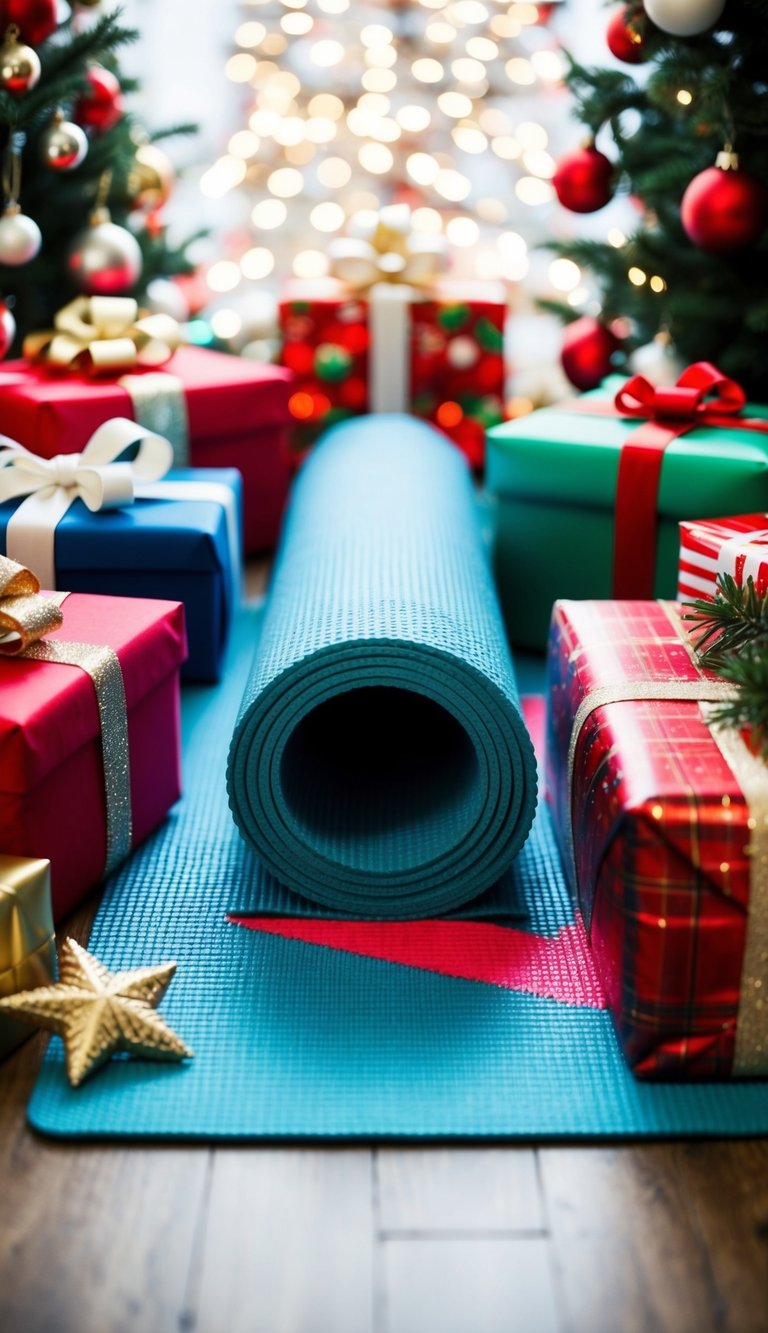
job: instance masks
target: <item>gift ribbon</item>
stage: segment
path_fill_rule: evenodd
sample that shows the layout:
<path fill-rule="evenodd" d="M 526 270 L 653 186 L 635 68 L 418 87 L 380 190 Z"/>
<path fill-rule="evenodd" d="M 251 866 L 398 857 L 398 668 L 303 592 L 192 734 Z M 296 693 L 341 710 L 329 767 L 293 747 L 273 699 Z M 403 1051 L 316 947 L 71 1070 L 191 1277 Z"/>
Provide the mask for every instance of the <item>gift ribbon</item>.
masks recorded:
<path fill-rule="evenodd" d="M 583 727 L 595 710 L 618 702 L 687 700 L 699 703 L 703 717 L 744 794 L 749 812 L 749 824 L 752 834 L 750 849 L 750 896 L 733 1069 L 734 1076 L 766 1072 L 768 1065 L 766 1035 L 768 1004 L 768 767 L 749 752 L 740 733 L 735 729 L 712 725 L 712 705 L 738 697 L 738 691 L 726 682 L 707 678 L 696 663 L 687 634 L 676 615 L 675 604 L 661 601 L 661 605 L 677 638 L 685 645 L 701 676 L 697 681 L 655 680 L 632 682 L 619 679 L 594 688 L 581 701 L 572 720 L 567 759 L 568 797 L 568 827 L 566 832 L 571 873 L 577 899 L 581 903 L 576 866 L 573 821 L 573 792 L 576 755 Z M 584 921 L 589 935 L 592 921 Z"/>
<path fill-rule="evenodd" d="M 54 328 L 29 334 L 23 341 L 23 354 L 29 360 L 57 368 L 81 371 L 93 375 L 116 372 L 139 366 L 157 367 L 168 361 L 181 341 L 180 327 L 172 317 L 164 313 L 140 315 L 138 304 L 133 298 L 108 296 L 81 296 L 66 304 L 54 317 Z"/>
<path fill-rule="evenodd" d="M 230 489 L 217 483 L 161 481 L 173 463 L 173 448 L 166 438 L 126 418 L 113 418 L 98 427 L 80 454 L 60 455 L 44 460 L 8 438 L 0 436 L 0 502 L 25 497 L 6 524 L 6 553 L 21 566 L 32 568 L 43 586 L 55 589 L 55 532 L 58 524 L 78 497 L 91 512 L 128 506 L 136 499 L 179 499 L 210 500 L 224 507 L 233 584 L 233 606 L 239 598 L 240 539 L 234 496 Z M 132 462 L 116 461 L 129 446 L 138 446 Z"/>
<path fill-rule="evenodd" d="M 134 421 L 148 431 L 165 438 L 173 445 L 173 467 L 186 467 L 189 463 L 189 447 L 190 431 L 186 397 L 182 379 L 168 371 L 123 375 L 117 382 L 130 398 Z"/>
<path fill-rule="evenodd" d="M 104 873 L 108 873 L 130 852 L 132 833 L 127 707 L 122 670 L 115 650 L 103 645 L 46 639 L 46 635 L 61 627 L 63 620 L 61 604 L 68 594 L 60 593 L 53 597 L 40 596 L 40 582 L 31 571 L 5 556 L 0 556 L 0 653 L 77 667 L 86 672 L 93 683 L 99 714 L 103 763 L 106 812 L 106 853 Z"/>
<path fill-rule="evenodd" d="M 723 543 L 717 554 L 716 569 L 717 575 L 726 574 L 732 575 L 740 586 L 744 586 L 751 577 L 757 587 L 760 579 L 761 568 L 768 564 L 768 529 L 759 529 L 733 536 Z"/>
<path fill-rule="evenodd" d="M 768 433 L 768 420 L 741 417 L 747 399 L 741 386 L 707 362 L 697 362 L 687 368 L 673 387 L 655 386 L 641 374 L 631 378 L 618 390 L 612 404 L 583 398 L 567 405 L 574 410 L 594 415 L 618 415 L 645 421 L 623 444 L 618 467 L 615 512 L 612 596 L 617 599 L 644 599 L 653 598 L 656 552 L 657 506 L 664 452 L 672 441 L 700 427 L 724 428 L 728 427 Z"/>

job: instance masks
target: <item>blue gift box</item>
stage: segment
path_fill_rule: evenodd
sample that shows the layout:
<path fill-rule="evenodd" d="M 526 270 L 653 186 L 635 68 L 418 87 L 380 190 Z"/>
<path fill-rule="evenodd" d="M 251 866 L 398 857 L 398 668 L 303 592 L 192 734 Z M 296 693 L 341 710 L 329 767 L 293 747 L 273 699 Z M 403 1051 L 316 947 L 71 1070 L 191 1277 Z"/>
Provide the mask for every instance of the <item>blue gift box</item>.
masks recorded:
<path fill-rule="evenodd" d="M 182 679 L 189 681 L 218 681 L 231 623 L 241 587 L 242 479 L 236 469 L 180 469 L 169 472 L 153 489 L 177 489 L 185 498 L 138 499 L 124 508 L 92 512 L 77 498 L 55 528 L 56 587 L 76 592 L 174 600 L 184 603 L 190 656 L 182 668 Z M 18 502 L 0 503 L 0 553 L 6 552 L 6 528 Z M 206 489 L 233 497 L 236 531 L 230 532 L 232 512 L 220 499 L 206 498 Z"/>

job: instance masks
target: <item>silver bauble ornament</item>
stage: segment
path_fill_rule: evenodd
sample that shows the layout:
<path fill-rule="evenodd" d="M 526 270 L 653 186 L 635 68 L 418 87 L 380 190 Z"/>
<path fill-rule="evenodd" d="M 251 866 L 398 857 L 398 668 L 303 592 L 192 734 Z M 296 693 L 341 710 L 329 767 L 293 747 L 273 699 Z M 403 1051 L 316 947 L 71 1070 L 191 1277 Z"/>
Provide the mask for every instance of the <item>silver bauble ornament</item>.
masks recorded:
<path fill-rule="evenodd" d="M 12 203 L 7 205 L 0 219 L 0 263 L 11 266 L 20 266 L 34 259 L 40 251 L 42 243 L 42 236 L 39 228 L 33 219 L 22 213 L 18 204 Z"/>
<path fill-rule="evenodd" d="M 39 81 L 41 73 L 40 61 L 34 49 L 18 40 L 19 30 L 15 25 L 10 25 L 0 46 L 0 87 L 15 96 L 21 96 L 33 89 Z"/>
<path fill-rule="evenodd" d="M 131 289 L 137 283 L 142 271 L 142 257 L 140 248 L 134 236 L 124 228 L 112 222 L 106 210 L 99 210 L 92 217 L 89 225 L 76 236 L 70 248 L 67 263 L 71 280 L 79 291 L 88 295 L 119 295 Z"/>
<path fill-rule="evenodd" d="M 638 348 L 630 355 L 629 368 L 634 373 L 643 375 L 655 385 L 667 387 L 675 386 L 686 365 L 677 355 L 668 334 L 660 333 L 649 343 Z"/>
<path fill-rule="evenodd" d="M 675 36 L 688 37 L 700 34 L 711 28 L 718 20 L 724 8 L 725 0 L 644 0 L 644 8 L 647 15 L 655 25 L 664 32 Z"/>
<path fill-rule="evenodd" d="M 56 171 L 67 171 L 75 169 L 84 161 L 88 151 L 88 140 L 84 131 L 78 124 L 66 121 L 60 114 L 55 117 L 50 125 L 42 134 L 39 145 L 41 159 L 46 166 Z"/>
<path fill-rule="evenodd" d="M 4 301 L 0 297 L 0 358 L 4 358 L 10 349 L 16 334 L 16 325 L 15 320 L 11 311 Z"/>

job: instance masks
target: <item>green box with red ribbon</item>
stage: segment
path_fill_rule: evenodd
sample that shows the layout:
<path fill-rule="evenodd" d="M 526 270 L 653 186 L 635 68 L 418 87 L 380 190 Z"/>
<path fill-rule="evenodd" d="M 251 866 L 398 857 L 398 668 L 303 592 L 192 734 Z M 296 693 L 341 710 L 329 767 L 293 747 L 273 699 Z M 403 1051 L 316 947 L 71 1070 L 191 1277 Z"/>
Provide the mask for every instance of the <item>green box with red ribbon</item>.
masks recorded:
<path fill-rule="evenodd" d="M 747 404 L 740 386 L 706 362 L 688 367 L 674 387 L 654 386 L 643 376 L 607 378 L 598 390 L 493 428 L 487 436 L 487 483 L 494 502 L 494 558 L 501 599 L 511 641 L 522 647 L 543 649 L 555 599 L 621 599 L 674 598 L 676 592 L 680 521 L 768 509 L 768 407 Z"/>

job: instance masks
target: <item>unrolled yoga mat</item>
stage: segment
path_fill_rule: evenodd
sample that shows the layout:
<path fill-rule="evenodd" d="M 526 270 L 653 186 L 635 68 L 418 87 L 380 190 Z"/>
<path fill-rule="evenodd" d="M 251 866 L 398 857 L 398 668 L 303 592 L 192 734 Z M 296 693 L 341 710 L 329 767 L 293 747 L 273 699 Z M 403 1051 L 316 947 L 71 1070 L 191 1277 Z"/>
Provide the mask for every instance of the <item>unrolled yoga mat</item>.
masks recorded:
<path fill-rule="evenodd" d="M 195 1059 L 178 1067 L 116 1059 L 75 1092 L 67 1086 L 59 1038 L 52 1039 L 28 1113 L 36 1128 L 57 1136 L 195 1139 L 450 1137 L 551 1139 L 561 1137 L 738 1136 L 768 1133 L 768 1085 L 641 1086 L 627 1073 L 590 964 L 582 928 L 571 907 L 544 803 L 526 845 L 509 873 L 503 899 L 517 902 L 517 916 L 506 926 L 482 920 L 393 923 L 264 916 L 260 885 L 267 880 L 233 827 L 224 795 L 224 736 L 231 733 L 251 661 L 256 618 L 246 613 L 236 630 L 225 685 L 184 692 L 185 796 L 166 824 L 110 881 L 92 931 L 91 946 L 112 969 L 177 959 L 180 968 L 160 1009 L 195 1050 Z M 244 927 L 227 919 L 231 907 L 253 913 Z"/>
<path fill-rule="evenodd" d="M 434 428 L 403 415 L 357 419 L 331 430 L 310 457 L 296 485 L 265 610 L 262 633 L 230 749 L 228 780 L 232 813 L 244 837 L 281 884 L 317 903 L 365 916 L 408 918 L 439 914 L 475 898 L 500 878 L 526 839 L 536 807 L 536 770 L 533 750 L 522 719 L 514 673 L 484 544 L 471 480 L 463 458 Z"/>

